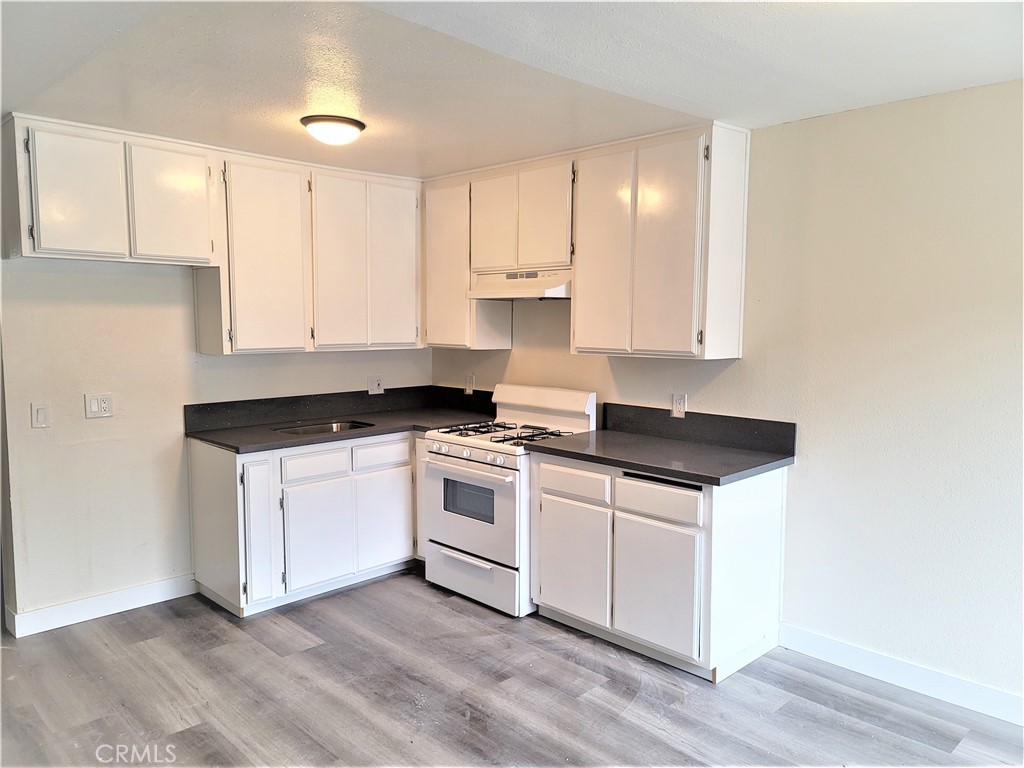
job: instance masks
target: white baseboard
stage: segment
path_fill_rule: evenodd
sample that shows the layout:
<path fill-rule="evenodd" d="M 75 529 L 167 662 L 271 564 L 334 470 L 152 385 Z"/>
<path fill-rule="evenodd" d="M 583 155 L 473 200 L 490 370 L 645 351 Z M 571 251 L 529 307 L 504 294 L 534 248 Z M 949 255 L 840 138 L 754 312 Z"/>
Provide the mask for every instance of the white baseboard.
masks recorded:
<path fill-rule="evenodd" d="M 96 618 L 196 593 L 197 589 L 193 576 L 189 575 L 164 580 L 27 612 L 15 613 L 5 606 L 5 625 L 15 637 L 22 637 Z"/>
<path fill-rule="evenodd" d="M 779 644 L 783 647 L 876 679 L 974 711 L 1018 725 L 1024 724 L 1022 714 L 1024 703 L 1021 696 L 947 674 L 824 636 L 791 625 L 781 624 Z"/>

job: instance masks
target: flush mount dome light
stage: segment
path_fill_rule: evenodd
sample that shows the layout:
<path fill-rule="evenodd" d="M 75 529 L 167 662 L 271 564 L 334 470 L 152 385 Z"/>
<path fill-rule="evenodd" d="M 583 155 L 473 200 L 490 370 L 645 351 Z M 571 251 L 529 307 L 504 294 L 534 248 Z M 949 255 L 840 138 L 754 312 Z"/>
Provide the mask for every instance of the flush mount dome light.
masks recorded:
<path fill-rule="evenodd" d="M 363 122 L 347 117 L 324 115 L 312 115 L 301 118 L 300 122 L 314 138 L 324 143 L 332 145 L 340 145 L 349 143 L 355 140 L 366 127 Z"/>

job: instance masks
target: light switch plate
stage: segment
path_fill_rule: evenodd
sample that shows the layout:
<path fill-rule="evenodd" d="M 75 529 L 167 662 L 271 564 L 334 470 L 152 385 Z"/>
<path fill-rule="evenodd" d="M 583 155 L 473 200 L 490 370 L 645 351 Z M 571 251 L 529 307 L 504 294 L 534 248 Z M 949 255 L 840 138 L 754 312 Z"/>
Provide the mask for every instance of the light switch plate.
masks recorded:
<path fill-rule="evenodd" d="M 50 427 L 50 404 L 46 402 L 39 402 L 35 403 L 31 403 L 31 428 L 46 428 Z"/>
<path fill-rule="evenodd" d="M 687 394 L 683 393 L 673 393 L 672 398 L 671 417 L 676 418 L 685 418 L 687 407 Z"/>
<path fill-rule="evenodd" d="M 85 418 L 88 419 L 112 417 L 114 415 L 112 393 L 88 393 L 84 395 L 85 407 Z"/>
<path fill-rule="evenodd" d="M 367 390 L 370 395 L 380 394 L 384 393 L 383 377 L 379 375 L 369 376 L 367 380 Z"/>
<path fill-rule="evenodd" d="M 472 395 L 475 387 L 475 374 L 471 373 L 466 375 L 464 393 L 468 395 Z"/>

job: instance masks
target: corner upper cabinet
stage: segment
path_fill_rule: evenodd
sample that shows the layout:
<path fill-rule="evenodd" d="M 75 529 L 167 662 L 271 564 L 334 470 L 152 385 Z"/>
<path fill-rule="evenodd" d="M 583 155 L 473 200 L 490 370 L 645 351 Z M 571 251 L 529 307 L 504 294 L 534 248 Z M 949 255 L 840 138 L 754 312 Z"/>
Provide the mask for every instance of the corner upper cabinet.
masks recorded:
<path fill-rule="evenodd" d="M 470 280 L 470 190 L 468 182 L 451 186 L 427 187 L 424 197 L 426 340 L 428 345 L 469 349 L 511 349 L 512 303 L 508 301 L 472 300 L 467 298 Z"/>
<path fill-rule="evenodd" d="M 14 146 L 14 161 L 4 183 L 12 198 L 20 202 L 5 212 L 6 255 L 102 260 L 126 260 L 202 266 L 211 262 L 214 246 L 211 223 L 216 206 L 212 165 L 205 150 L 180 143 L 37 119 L 17 116 L 4 125 L 4 142 Z"/>
<path fill-rule="evenodd" d="M 717 123 L 701 128 L 582 156 L 578 163 L 573 308 L 573 352 L 584 353 L 707 359 L 739 358 L 741 354 L 749 132 Z"/>
<path fill-rule="evenodd" d="M 305 290 L 305 272 L 310 244 L 309 170 L 288 164 L 254 160 L 242 162 L 229 161 L 226 165 L 232 349 L 237 352 L 280 351 L 304 351 L 309 333 L 306 317 Z"/>
<path fill-rule="evenodd" d="M 416 347 L 418 343 L 418 182 L 377 182 L 351 175 L 314 171 L 312 183 L 313 201 L 313 340 L 316 349 Z"/>

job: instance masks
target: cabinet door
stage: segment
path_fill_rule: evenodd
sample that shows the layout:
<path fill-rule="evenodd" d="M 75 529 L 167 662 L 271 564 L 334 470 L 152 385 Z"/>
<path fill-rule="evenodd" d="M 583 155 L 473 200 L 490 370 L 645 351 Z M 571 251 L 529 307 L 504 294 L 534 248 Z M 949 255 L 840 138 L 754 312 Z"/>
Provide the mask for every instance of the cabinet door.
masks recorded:
<path fill-rule="evenodd" d="M 699 531 L 656 521 L 616 511 L 614 543 L 614 629 L 696 660 L 699 654 L 698 636 L 699 624 Z"/>
<path fill-rule="evenodd" d="M 642 148 L 638 151 L 636 233 L 634 256 L 632 346 L 634 352 L 692 355 L 697 353 L 703 209 L 705 135 L 691 139 Z"/>
<path fill-rule="evenodd" d="M 287 583 L 289 592 L 352 574 L 355 570 L 355 519 L 351 478 L 340 478 L 287 488 L 284 492 L 284 507 Z"/>
<path fill-rule="evenodd" d="M 304 350 L 308 331 L 305 320 L 303 263 L 309 250 L 310 226 L 309 196 L 307 186 L 308 172 L 295 168 L 228 163 L 228 217 L 233 337 L 235 351 L 280 350 Z"/>
<path fill-rule="evenodd" d="M 469 256 L 470 223 L 469 218 L 469 184 L 463 184 L 453 187 L 428 189 L 425 194 L 425 238 L 426 330 L 428 343 L 432 345 L 469 347 L 469 332 L 470 300 L 466 298 L 470 277 Z"/>
<path fill-rule="evenodd" d="M 411 467 L 404 466 L 355 477 L 357 533 L 357 571 L 363 571 L 397 561 L 413 557 L 413 512 Z"/>
<path fill-rule="evenodd" d="M 540 598 L 542 604 L 604 627 L 610 624 L 610 592 L 612 513 L 607 509 L 542 494 L 540 516 Z"/>
<path fill-rule="evenodd" d="M 572 302 L 574 351 L 628 352 L 630 348 L 630 304 L 633 184 L 635 153 L 630 151 L 584 159 L 578 162 L 574 273 Z"/>
<path fill-rule="evenodd" d="M 367 194 L 367 182 L 317 172 L 313 172 L 313 242 L 314 322 L 316 346 L 366 345 L 368 341 Z"/>
<path fill-rule="evenodd" d="M 418 294 L 417 207 L 418 192 L 414 189 L 370 182 L 369 187 L 369 261 L 370 265 L 369 296 L 370 317 L 369 324 L 369 341 L 371 345 L 416 345 L 419 310 Z"/>
<path fill-rule="evenodd" d="M 122 257 L 128 256 L 128 225 L 124 146 L 122 141 L 92 138 L 42 130 L 32 129 L 30 133 L 32 200 L 35 249 L 41 252 Z"/>
<path fill-rule="evenodd" d="M 276 499 L 271 499 L 271 466 L 269 460 L 243 464 L 243 489 L 246 547 L 246 600 L 249 604 L 280 596 L 285 592 L 280 577 L 283 570 L 283 552 L 281 532 L 277 523 L 280 519 L 280 513 L 277 509 Z"/>
<path fill-rule="evenodd" d="M 471 261 L 472 271 L 500 271 L 517 269 L 517 176 L 514 174 L 471 183 Z"/>
<path fill-rule="evenodd" d="M 568 266 L 570 262 L 572 184 L 572 162 L 564 162 L 557 165 L 520 172 L 518 180 L 518 269 L 560 266 Z"/>
<path fill-rule="evenodd" d="M 210 219 L 209 179 L 211 172 L 206 156 L 184 151 L 129 145 L 129 167 L 133 258 L 208 263 L 212 250 Z"/>

